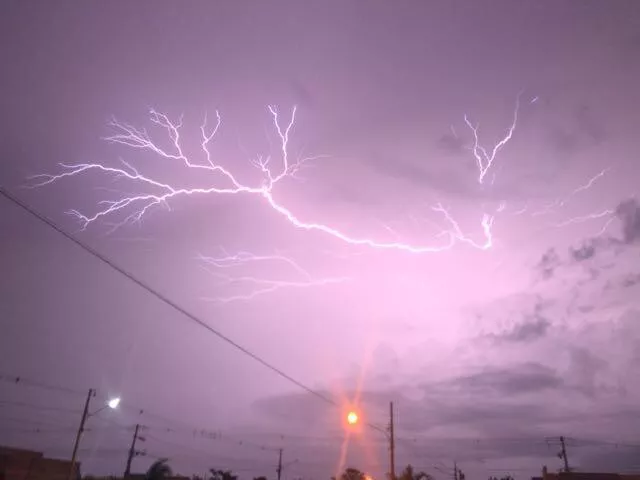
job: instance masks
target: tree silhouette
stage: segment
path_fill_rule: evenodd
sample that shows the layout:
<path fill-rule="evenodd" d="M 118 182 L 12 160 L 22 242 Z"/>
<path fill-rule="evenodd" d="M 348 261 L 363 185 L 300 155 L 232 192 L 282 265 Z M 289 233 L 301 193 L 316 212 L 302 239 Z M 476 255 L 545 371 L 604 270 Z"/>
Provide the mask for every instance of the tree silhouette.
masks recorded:
<path fill-rule="evenodd" d="M 252 480 L 266 480 L 268 479 L 264 476 L 257 476 L 259 477 L 254 477 L 254 479 Z"/>
<path fill-rule="evenodd" d="M 411 464 L 407 465 L 398 478 L 398 480 L 434 480 L 431 475 L 423 471 L 416 472 Z"/>
<path fill-rule="evenodd" d="M 167 464 L 168 460 L 169 459 L 165 458 L 156 461 L 151 465 L 147 471 L 146 476 L 146 480 L 164 480 L 172 476 L 173 474 L 171 467 Z"/>
<path fill-rule="evenodd" d="M 211 468 L 210 471 L 211 475 L 209 479 L 210 480 L 237 480 L 238 476 L 233 474 L 230 470 L 218 470 Z"/>
<path fill-rule="evenodd" d="M 340 479 L 341 480 L 364 480 L 367 478 L 365 474 L 359 470 L 354 468 L 349 467 L 351 468 L 346 468 L 346 470 L 341 474 Z M 333 478 L 332 476 L 332 480 L 336 480 Z"/>

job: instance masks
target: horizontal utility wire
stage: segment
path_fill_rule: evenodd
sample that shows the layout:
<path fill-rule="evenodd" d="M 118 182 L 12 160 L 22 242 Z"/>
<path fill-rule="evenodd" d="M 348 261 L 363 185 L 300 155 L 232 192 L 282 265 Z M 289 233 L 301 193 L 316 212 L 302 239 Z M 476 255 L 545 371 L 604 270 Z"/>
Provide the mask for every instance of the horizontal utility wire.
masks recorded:
<path fill-rule="evenodd" d="M 22 376 L 16 375 L 11 375 L 4 373 L 0 373 L 0 381 L 13 384 L 20 385 L 35 387 L 52 391 L 56 391 L 76 395 L 84 395 L 87 393 L 82 391 L 76 390 L 70 388 L 53 385 L 28 379 Z"/>
<path fill-rule="evenodd" d="M 180 434 L 198 439 L 226 441 L 241 446 L 246 446 L 266 451 L 277 451 L 279 447 L 274 447 L 233 437 L 221 431 L 199 428 L 185 422 L 160 415 L 136 406 L 123 404 L 122 407 L 137 411 L 142 415 L 154 417 L 181 427 L 153 425 L 141 425 L 147 430 L 163 433 Z M 406 437 L 396 436 L 396 442 L 404 445 L 415 452 L 422 446 L 428 446 L 434 443 L 470 443 L 480 446 L 490 447 L 496 444 L 506 444 L 521 443 L 536 445 L 547 445 L 559 440 L 548 437 L 495 437 L 491 438 L 455 437 Z M 632 443 L 607 439 L 600 439 L 576 437 L 565 437 L 568 446 L 575 448 L 604 447 L 617 448 L 640 448 L 640 443 Z M 45 411 L 63 412 L 80 416 L 81 411 L 67 408 L 48 405 L 43 405 L 20 401 L 0 399 L 0 405 L 9 405 Z M 16 383 L 22 386 L 35 386 L 40 388 L 77 393 L 80 392 L 60 385 L 47 384 L 21 377 L 21 381 Z M 60 425 L 32 419 L 6 418 L 6 420 L 21 421 L 64 429 L 69 428 L 77 428 L 73 425 Z M 95 415 L 93 418 L 130 431 L 134 425 L 123 425 L 111 419 Z M 21 431 L 28 433 L 52 433 L 53 430 L 34 428 L 26 428 Z M 306 439 L 334 441 L 333 437 L 308 437 L 304 435 L 295 436 Z M 422 458 L 441 458 L 438 454 L 428 455 L 421 451 Z M 3 374 L 3 378 L 16 378 L 16 376 Z M 88 432 L 97 428 L 93 426 L 85 430 Z M 284 439 L 284 435 L 274 434 Z"/>
<path fill-rule="evenodd" d="M 237 445 L 250 447 L 266 451 L 277 451 L 279 447 L 274 447 L 238 438 L 232 436 L 220 431 L 200 428 L 182 421 L 177 420 L 151 412 L 144 408 L 124 403 L 117 408 L 122 408 L 129 409 L 136 412 L 142 416 L 150 416 L 173 424 L 175 427 L 154 425 L 141 425 L 145 431 L 147 430 L 156 431 L 164 433 L 180 433 L 200 439 L 225 441 Z M 12 400 L 4 400 L 0 399 L 0 405 L 5 404 L 35 410 L 61 412 L 77 415 L 81 415 L 81 411 L 63 407 L 35 404 L 27 402 Z M 133 429 L 134 425 L 124 425 L 112 419 L 106 418 L 99 415 L 92 415 L 91 418 L 117 426 L 124 429 Z M 48 385 L 42 388 L 52 388 L 65 391 L 65 387 L 52 385 Z M 27 380 L 21 385 L 42 385 L 38 382 Z M 68 425 L 63 425 L 51 424 L 51 426 L 66 428 Z M 96 428 L 92 427 L 85 430 L 87 432 Z M 69 427 L 78 428 L 70 424 Z M 177 424 L 181 426 L 176 428 Z M 276 434 L 281 437 L 282 435 Z"/>

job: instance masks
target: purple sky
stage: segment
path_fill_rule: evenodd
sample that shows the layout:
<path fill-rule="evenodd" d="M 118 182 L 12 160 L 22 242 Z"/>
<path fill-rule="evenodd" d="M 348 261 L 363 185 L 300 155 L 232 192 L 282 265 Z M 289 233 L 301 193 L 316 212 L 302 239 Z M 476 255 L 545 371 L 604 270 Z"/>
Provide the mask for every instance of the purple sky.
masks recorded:
<path fill-rule="evenodd" d="M 367 422 L 384 425 L 390 399 L 397 409 L 397 465 L 410 463 L 443 479 L 455 459 L 470 479 L 510 473 L 522 478 L 562 466 L 552 437 L 569 436 L 569 463 L 584 469 L 638 469 L 637 450 L 614 443 L 638 444 L 640 388 L 640 220 L 637 130 L 640 120 L 640 5 L 635 1 L 408 1 L 66 2 L 4 1 L 0 18 L 2 186 L 232 339 L 310 387 L 342 403 L 358 397 Z M 134 460 L 134 470 L 144 470 L 155 457 L 170 457 L 173 468 L 188 475 L 214 467 L 236 469 L 244 479 L 263 473 L 273 479 L 278 447 L 285 448 L 285 478 L 329 479 L 340 465 L 343 411 L 298 388 L 210 334 L 5 201 L 0 202 L 0 318 L 0 375 L 19 375 L 79 394 L 1 382 L 0 441 L 68 457 L 86 389 L 97 388 L 96 410 L 107 396 L 122 395 L 122 408 L 90 419 L 80 454 L 84 472 L 121 474 L 134 423 L 146 424 L 146 457 Z M 83 226 L 68 210 L 91 216 L 110 207 L 99 201 L 166 193 L 169 189 L 230 188 L 231 180 L 211 165 L 227 169 L 248 193 L 175 194 L 165 203 L 151 206 L 139 221 L 122 223 L 146 205 L 141 200 Z M 379 476 L 387 469 L 386 447 L 381 433 L 366 429 L 351 436 L 345 462 Z M 479 124 L 479 142 L 490 151 L 507 133 L 518 107 L 515 129 L 480 183 L 472 128 Z M 294 105 L 298 107 L 287 147 L 290 162 L 315 157 L 281 179 L 283 146 L 268 106 L 276 105 L 283 134 Z M 165 115 L 175 126 L 183 114 L 180 144 L 192 167 L 177 158 L 167 129 L 152 123 L 151 108 Z M 149 136 L 165 157 L 134 142 L 108 123 L 113 119 Z M 218 109 L 223 122 L 208 146 L 212 165 L 200 147 L 203 117 L 214 128 Z M 38 188 L 24 189 L 48 179 L 31 175 L 74 173 Z M 273 182 L 250 162 L 269 157 Z M 222 258 L 243 252 L 267 258 L 228 263 Z M 145 177 L 128 178 L 95 168 L 97 164 Z M 441 252 L 415 252 L 426 246 L 444 246 L 452 239 L 452 247 Z M 482 217 L 491 233 L 489 249 L 474 248 L 486 241 Z M 59 165 L 94 164 L 82 173 Z M 193 431 L 194 427 L 218 433 L 214 439 Z"/>

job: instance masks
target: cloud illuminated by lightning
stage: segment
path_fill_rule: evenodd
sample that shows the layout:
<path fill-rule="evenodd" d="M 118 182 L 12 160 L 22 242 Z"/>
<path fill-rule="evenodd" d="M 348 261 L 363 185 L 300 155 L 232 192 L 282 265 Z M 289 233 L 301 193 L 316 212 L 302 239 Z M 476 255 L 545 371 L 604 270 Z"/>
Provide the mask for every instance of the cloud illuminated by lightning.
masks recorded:
<path fill-rule="evenodd" d="M 159 158 L 176 164 L 188 171 L 201 173 L 198 186 L 173 181 L 167 182 L 124 161 L 115 166 L 99 163 L 62 164 L 58 174 L 42 174 L 31 177 L 33 187 L 45 186 L 62 180 L 97 173 L 115 180 L 124 181 L 135 188 L 135 194 L 103 189 L 112 197 L 98 202 L 92 213 L 75 209 L 67 212 L 79 220 L 83 229 L 97 222 L 111 225 L 112 231 L 124 226 L 140 222 L 148 212 L 158 206 L 169 208 L 170 202 L 190 196 L 251 196 L 263 202 L 295 228 L 323 234 L 348 246 L 359 246 L 377 250 L 398 251 L 416 254 L 441 252 L 462 244 L 478 250 L 490 250 L 494 245 L 493 228 L 496 215 L 542 215 L 555 212 L 576 196 L 592 188 L 610 169 L 604 169 L 563 198 L 545 204 L 541 210 L 530 212 L 530 201 L 513 213 L 502 200 L 492 214 L 485 212 L 479 217 L 480 231 L 475 238 L 467 234 L 449 210 L 441 203 L 428 206 L 428 210 L 440 216 L 446 226 L 438 226 L 427 242 L 409 242 L 388 225 L 383 223 L 382 236 L 357 236 L 329 224 L 314 220 L 304 219 L 294 212 L 294 206 L 283 203 L 277 195 L 285 186 L 287 180 L 293 180 L 306 163 L 323 156 L 293 157 L 290 145 L 298 111 L 295 106 L 284 121 L 276 106 L 267 107 L 278 142 L 276 155 L 256 155 L 249 163 L 259 171 L 261 180 L 254 184 L 245 182 L 235 173 L 214 157 L 211 147 L 222 126 L 222 116 L 216 110 L 213 123 L 206 115 L 199 129 L 197 155 L 188 155 L 182 135 L 183 119 L 172 120 L 165 114 L 152 109 L 150 113 L 150 124 L 166 135 L 162 143 L 157 143 L 147 131 L 113 118 L 109 124 L 113 133 L 105 138 L 108 142 L 153 154 Z M 220 286 L 241 289 L 243 293 L 207 298 L 219 303 L 247 300 L 283 289 L 313 287 L 345 282 L 350 278 L 316 278 L 284 254 L 258 255 L 247 252 L 232 254 L 223 251 L 221 256 L 200 256 L 199 260 Z M 520 105 L 518 94 L 511 122 L 504 136 L 490 148 L 481 143 L 478 123 L 473 124 L 465 114 L 463 120 L 472 133 L 473 143 L 470 148 L 477 168 L 477 183 L 491 186 L 501 166 L 496 167 L 498 155 L 512 139 L 517 127 Z M 259 264 L 286 266 L 290 270 L 285 279 L 244 273 L 242 268 Z M 565 220 L 555 226 L 562 226 L 608 217 L 603 232 L 613 220 L 614 211 L 604 211 Z M 455 129 L 451 126 L 452 134 L 457 137 Z"/>
<path fill-rule="evenodd" d="M 147 131 L 114 119 L 109 123 L 115 132 L 105 139 L 110 142 L 141 150 L 149 151 L 164 159 L 179 162 L 187 169 L 200 171 L 215 175 L 216 181 L 205 187 L 182 186 L 166 183 L 139 171 L 129 163 L 125 162 L 119 168 L 98 163 L 61 164 L 63 172 L 53 175 L 39 175 L 30 178 L 37 181 L 33 186 L 43 186 L 63 179 L 93 172 L 97 172 L 130 181 L 146 192 L 98 202 L 96 211 L 89 213 L 73 210 L 68 212 L 80 221 L 83 229 L 101 219 L 123 215 L 122 219 L 115 224 L 115 228 L 140 221 L 149 210 L 157 206 L 168 206 L 168 202 L 180 197 L 202 195 L 252 195 L 266 202 L 273 210 L 299 229 L 320 232 L 350 245 L 415 253 L 426 253 L 439 252 L 450 249 L 457 244 L 464 244 L 480 250 L 490 249 L 493 243 L 492 234 L 493 216 L 486 213 L 480 219 L 482 238 L 477 240 L 465 234 L 450 212 L 440 204 L 431 207 L 432 211 L 439 213 L 449 226 L 434 236 L 433 243 L 410 243 L 397 240 L 392 241 L 368 236 L 361 237 L 350 234 L 328 224 L 300 219 L 291 208 L 276 199 L 275 188 L 286 179 L 292 177 L 310 158 L 292 159 L 290 153 L 290 137 L 295 123 L 296 111 L 294 106 L 287 121 L 282 122 L 277 107 L 269 106 L 268 110 L 271 115 L 274 129 L 279 139 L 279 149 L 277 162 L 270 155 L 257 157 L 250 162 L 261 172 L 262 180 L 259 185 L 249 185 L 242 182 L 228 169 L 215 161 L 211 153 L 210 145 L 221 127 L 221 115 L 216 111 L 215 124 L 209 127 L 207 116 L 200 127 L 200 149 L 202 158 L 198 161 L 186 155 L 181 136 L 182 118 L 174 122 L 162 113 L 151 109 L 150 122 L 165 131 L 171 148 L 167 149 L 154 142 Z M 475 141 L 473 152 L 477 160 L 480 184 L 491 168 L 498 152 L 511 138 L 516 126 L 518 107 L 517 103 L 513 122 L 508 130 L 508 134 L 493 147 L 490 154 L 479 144 L 478 128 L 465 119 L 473 133 Z"/>

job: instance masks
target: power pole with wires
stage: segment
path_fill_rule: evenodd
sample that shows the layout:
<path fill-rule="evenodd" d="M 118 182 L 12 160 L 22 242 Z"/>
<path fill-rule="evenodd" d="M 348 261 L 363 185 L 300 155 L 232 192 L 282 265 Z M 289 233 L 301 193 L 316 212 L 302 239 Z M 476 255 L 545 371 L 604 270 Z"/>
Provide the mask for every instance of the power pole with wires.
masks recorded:
<path fill-rule="evenodd" d="M 393 403 L 391 400 L 390 405 L 390 412 L 389 435 L 389 439 L 390 461 L 390 476 L 391 480 L 396 480 L 395 465 L 395 447 L 394 424 L 394 412 Z"/>
<path fill-rule="evenodd" d="M 564 472 L 569 473 L 570 469 L 568 461 L 566 448 L 565 443 L 565 437 L 561 436 L 560 439 L 561 447 L 561 451 L 558 453 L 558 457 L 562 459 L 564 463 Z"/>
<path fill-rule="evenodd" d="M 465 480 L 465 474 L 457 467 L 457 463 L 458 462 L 454 461 L 454 469 L 453 476 L 454 480 Z"/>
<path fill-rule="evenodd" d="M 76 436 L 74 444 L 70 466 L 68 474 L 68 480 L 74 480 L 74 476 L 76 473 L 75 465 L 76 465 L 77 454 L 80 440 L 82 435 L 84 431 L 84 427 L 87 419 L 89 415 L 89 407 L 91 398 L 95 396 L 95 390 L 89 389 L 84 406 L 83 412 L 78 430 Z"/>
<path fill-rule="evenodd" d="M 277 471 L 277 480 L 281 480 L 282 466 L 282 458 L 283 450 L 281 447 L 279 450 L 279 455 Z"/>
<path fill-rule="evenodd" d="M 135 449 L 136 443 L 138 439 L 145 440 L 139 436 L 140 425 L 136 423 L 131 445 L 129 450 L 124 477 L 125 479 L 130 476 L 131 465 L 133 457 L 139 453 Z"/>

